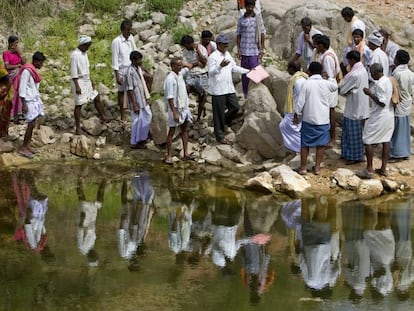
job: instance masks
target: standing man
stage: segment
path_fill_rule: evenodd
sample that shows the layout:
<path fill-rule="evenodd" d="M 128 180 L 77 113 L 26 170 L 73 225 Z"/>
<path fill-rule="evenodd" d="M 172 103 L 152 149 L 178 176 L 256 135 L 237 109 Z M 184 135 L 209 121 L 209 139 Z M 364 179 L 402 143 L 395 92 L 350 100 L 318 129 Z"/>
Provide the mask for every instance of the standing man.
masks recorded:
<path fill-rule="evenodd" d="M 261 15 L 256 14 L 254 10 L 255 4 L 255 0 L 245 0 L 245 6 L 246 12 L 240 17 L 238 21 L 236 35 L 237 33 L 237 51 L 239 59 L 241 59 L 241 67 L 248 69 L 252 69 L 258 66 L 265 50 L 264 42 L 265 40 L 265 29 Z M 242 75 L 242 84 L 244 97 L 247 98 L 249 81 L 246 75 Z"/>
<path fill-rule="evenodd" d="M 391 103 L 391 99 L 393 90 L 392 84 L 389 78 L 384 75 L 382 64 L 376 63 L 370 66 L 371 77 L 374 79 L 375 83 L 371 88 L 364 88 L 363 91 L 370 99 L 370 112 L 369 117 L 364 127 L 363 136 L 363 140 L 365 147 L 365 151 L 367 159 L 367 165 L 365 170 L 357 172 L 357 176 L 361 178 L 369 179 L 373 177 L 374 170 L 373 167 L 374 145 L 382 144 L 382 165 L 380 169 L 375 169 L 376 173 L 382 176 L 387 176 L 386 167 L 390 149 L 390 141 L 394 131 L 394 109 Z"/>
<path fill-rule="evenodd" d="M 297 171 L 300 175 L 305 175 L 307 171 L 307 159 L 310 147 L 316 147 L 316 160 L 312 170 L 315 175 L 319 175 L 320 171 L 320 165 L 323 159 L 325 147 L 330 142 L 330 109 L 334 108 L 329 98 L 333 93 L 337 92 L 338 87 L 336 82 L 329 80 L 322 79 L 322 64 L 313 61 L 309 66 L 308 70 L 310 75 L 309 79 L 305 81 L 298 99 L 297 105 L 295 105 L 294 124 L 298 124 L 299 116 L 302 116 L 301 143 L 301 148 L 300 153 L 301 163 Z"/>
<path fill-rule="evenodd" d="M 85 35 L 81 35 L 78 40 L 78 47 L 72 52 L 70 60 L 71 84 L 72 91 L 75 103 L 74 113 L 75 121 L 75 131 L 78 136 L 82 133 L 80 122 L 81 112 L 82 105 L 90 101 L 93 101 L 103 123 L 107 121 L 99 95 L 95 88 L 90 76 L 89 63 L 87 52 L 92 43 L 91 37 Z"/>
<path fill-rule="evenodd" d="M 360 29 L 365 35 L 365 30 L 366 28 L 365 23 L 356 16 L 355 17 L 355 13 L 353 9 L 349 7 L 346 7 L 342 9 L 341 14 L 343 18 L 348 24 L 348 28 L 346 34 L 347 45 L 351 47 L 352 47 L 353 43 L 352 36 L 352 32 L 356 29 Z"/>
<path fill-rule="evenodd" d="M 383 43 L 383 38 L 380 32 L 376 31 L 375 31 L 369 35 L 367 39 L 368 42 L 368 46 L 372 51 L 371 57 L 369 65 L 371 66 L 373 64 L 378 63 L 382 65 L 384 75 L 387 76 L 389 75 L 389 64 L 388 57 L 385 52 L 381 49 L 381 47 Z M 370 81 L 373 82 L 374 80 L 370 75 Z"/>
<path fill-rule="evenodd" d="M 400 48 L 398 44 L 391 40 L 390 39 L 390 33 L 382 27 L 379 31 L 380 33 L 383 37 L 383 42 L 381 46 L 381 49 L 385 52 L 388 57 L 389 65 L 389 76 L 391 76 L 392 72 L 397 65 L 394 64 L 394 60 L 397 52 Z"/>
<path fill-rule="evenodd" d="M 172 70 L 167 76 L 164 82 L 164 97 L 167 103 L 169 129 L 167 139 L 167 155 L 164 163 L 171 165 L 173 164 L 172 153 L 172 142 L 176 127 L 180 127 L 183 147 L 183 160 L 194 160 L 193 154 L 188 154 L 188 124 L 192 122 L 192 116 L 189 107 L 189 100 L 183 75 L 189 70 L 187 68 L 183 70 L 183 63 L 182 58 L 176 57 L 171 59 L 170 65 Z M 189 63 L 184 65 L 189 66 Z"/>
<path fill-rule="evenodd" d="M 200 44 L 204 46 L 206 49 L 209 57 L 217 48 L 216 42 L 213 41 L 213 35 L 211 31 L 207 30 L 203 30 L 201 33 L 201 37 Z"/>
<path fill-rule="evenodd" d="M 363 150 L 364 148 L 362 138 L 363 124 L 369 115 L 369 103 L 368 98 L 364 93 L 363 89 L 368 87 L 368 74 L 363 64 L 360 60 L 360 53 L 357 51 L 351 51 L 346 54 L 347 61 L 351 69 L 345 76 L 339 85 L 339 94 L 346 97 L 341 142 L 341 156 L 346 160 L 345 165 L 350 165 L 362 162 L 363 158 Z"/>
<path fill-rule="evenodd" d="M 18 90 L 22 104 L 22 108 L 27 124 L 26 132 L 25 133 L 23 143 L 20 150 L 20 155 L 29 158 L 34 158 L 35 151 L 30 147 L 33 130 L 35 126 L 37 118 L 44 115 L 43 107 L 43 103 L 40 97 L 39 88 L 41 77 L 37 71 L 37 70 L 41 68 L 46 58 L 41 52 L 35 52 L 32 57 L 32 64 L 28 63 L 22 66 L 23 69 L 20 80 L 20 84 Z"/>
<path fill-rule="evenodd" d="M 114 71 L 115 78 L 118 90 L 118 103 L 120 110 L 121 120 L 125 120 L 124 95 L 125 90 L 124 83 L 125 74 L 127 69 L 131 64 L 130 57 L 130 52 L 137 50 L 133 37 L 131 33 L 132 26 L 132 22 L 126 18 L 121 24 L 120 28 L 122 33 L 112 41 L 111 49 L 112 53 L 112 68 Z"/>
<path fill-rule="evenodd" d="M 184 48 L 183 53 L 183 62 L 191 64 L 191 68 L 185 77 L 185 81 L 187 86 L 188 93 L 194 91 L 198 96 L 198 106 L 197 121 L 199 121 L 203 113 L 204 118 L 206 114 L 205 104 L 207 100 L 208 78 L 208 73 L 207 62 L 208 54 L 206 49 L 203 45 L 195 43 L 193 38 L 188 35 L 184 35 L 181 40 L 181 44 Z"/>
<path fill-rule="evenodd" d="M 330 39 L 327 35 L 316 36 L 316 50 L 318 53 L 318 61 L 322 66 L 322 71 L 324 76 L 327 76 L 328 80 L 337 83 L 337 78 L 341 73 L 340 64 L 338 58 L 336 54 L 330 46 Z M 336 146 L 336 127 L 335 108 L 337 104 L 338 98 L 337 92 L 333 92 L 329 94 L 330 108 L 330 141 L 328 147 L 332 148 L 332 147 Z"/>
<path fill-rule="evenodd" d="M 279 125 L 280 131 L 282 135 L 284 146 L 288 149 L 296 153 L 299 153 L 301 148 L 301 142 L 300 138 L 301 134 L 301 123 L 295 124 L 293 123 L 294 109 L 295 105 L 297 102 L 304 83 L 308 77 L 306 73 L 302 71 L 299 63 L 292 61 L 288 63 L 287 72 L 292 76 L 287 88 L 287 92 L 285 105 L 284 110 L 284 117 Z"/>
<path fill-rule="evenodd" d="M 131 115 L 131 136 L 130 143 L 132 149 L 146 149 L 145 143 L 148 138 L 152 117 L 152 112 L 147 101 L 150 97 L 150 95 L 144 75 L 144 70 L 141 68 L 143 55 L 137 51 L 132 51 L 130 55 L 131 64 L 126 71 L 125 82 L 125 88 L 127 92 L 129 107 Z"/>
<path fill-rule="evenodd" d="M 235 93 L 235 89 L 232 78 L 232 72 L 243 74 L 249 73 L 249 70 L 236 65 L 235 61 L 227 50 L 228 45 L 230 41 L 225 35 L 219 35 L 216 40 L 217 46 L 217 50 L 211 54 L 208 60 L 209 92 L 212 96 L 213 119 L 215 136 L 217 141 L 222 144 L 229 144 L 229 142 L 224 136 L 225 125 L 230 126 L 239 109 L 238 99 Z"/>
<path fill-rule="evenodd" d="M 390 154 L 389 162 L 397 162 L 405 160 L 408 160 L 411 153 L 411 141 L 410 118 L 412 109 L 414 89 L 414 73 L 407 67 L 410 60 L 410 56 L 408 52 L 404 50 L 399 50 L 396 54 L 394 61 L 396 67 L 394 70 L 392 75 L 398 83 L 401 96 L 400 102 L 395 107 L 395 127 L 393 135 L 391 139 Z"/>
<path fill-rule="evenodd" d="M 311 19 L 309 17 L 305 17 L 300 20 L 301 26 L 303 31 L 299 35 L 298 40 L 297 49 L 294 56 L 293 55 L 292 61 L 298 61 L 301 55 L 306 62 L 307 66 L 313 61 L 312 58 L 314 46 L 313 45 L 312 37 L 317 34 L 323 35 L 321 34 L 323 33 L 314 27 L 313 27 Z"/>

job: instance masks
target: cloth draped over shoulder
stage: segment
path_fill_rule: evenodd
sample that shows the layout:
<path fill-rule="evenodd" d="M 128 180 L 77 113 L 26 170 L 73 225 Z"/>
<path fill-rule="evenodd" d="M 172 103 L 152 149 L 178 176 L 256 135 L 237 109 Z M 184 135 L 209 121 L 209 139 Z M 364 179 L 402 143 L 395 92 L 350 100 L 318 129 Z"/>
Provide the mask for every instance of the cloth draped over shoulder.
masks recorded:
<path fill-rule="evenodd" d="M 30 63 L 26 63 L 28 64 L 25 64 L 21 67 L 19 72 L 17 81 L 18 81 L 16 85 L 15 92 L 18 92 L 20 85 L 20 78 L 22 74 L 22 72 L 26 69 L 29 71 L 36 84 L 39 83 L 42 79 L 40 75 L 37 71 L 34 65 Z"/>
<path fill-rule="evenodd" d="M 398 81 L 393 77 L 389 77 L 390 80 L 392 84 L 392 93 L 391 102 L 393 106 L 396 106 L 401 100 L 401 93 Z"/>
<path fill-rule="evenodd" d="M 307 80 L 308 76 L 305 72 L 299 71 L 294 74 L 289 82 L 287 90 L 287 93 L 285 103 L 285 113 L 293 113 L 294 111 L 294 100 L 293 93 L 294 85 L 297 80 L 301 78 L 306 78 Z"/>

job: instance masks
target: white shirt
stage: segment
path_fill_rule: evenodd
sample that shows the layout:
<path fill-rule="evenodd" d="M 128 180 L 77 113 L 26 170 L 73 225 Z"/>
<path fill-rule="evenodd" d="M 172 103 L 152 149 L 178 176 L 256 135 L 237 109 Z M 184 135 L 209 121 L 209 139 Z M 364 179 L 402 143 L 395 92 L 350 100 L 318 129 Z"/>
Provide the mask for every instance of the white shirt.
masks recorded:
<path fill-rule="evenodd" d="M 183 60 L 188 63 L 193 64 L 198 61 L 198 56 L 197 51 L 193 50 L 189 50 L 185 48 L 184 47 L 183 54 Z M 191 68 L 189 72 L 190 74 L 194 74 L 197 75 L 207 73 L 208 69 L 207 64 L 203 67 L 197 66 Z M 198 43 L 197 48 L 199 50 L 200 54 L 204 56 L 207 61 L 208 59 L 208 54 L 207 50 L 203 45 L 199 44 Z"/>
<path fill-rule="evenodd" d="M 89 78 L 90 73 L 89 68 L 89 62 L 87 52 L 83 52 L 78 48 L 72 52 L 70 60 L 70 69 L 71 77 L 72 79 L 77 78 L 81 78 L 85 79 Z"/>
<path fill-rule="evenodd" d="M 375 63 L 377 63 L 381 64 L 383 68 L 383 72 L 384 76 L 388 76 L 389 74 L 389 64 L 388 57 L 384 51 L 379 47 L 374 50 L 373 51 L 371 55 L 371 59 L 369 64 L 370 66 Z M 371 76 L 370 79 L 371 80 L 372 80 Z"/>
<path fill-rule="evenodd" d="M 388 40 L 387 45 L 385 51 L 388 57 L 389 65 L 390 68 L 394 67 L 394 60 L 397 52 L 400 48 L 399 45 L 394 42 L 390 40 Z M 389 72 L 389 75 L 391 75 L 391 69 Z"/>
<path fill-rule="evenodd" d="M 112 69 L 117 70 L 128 67 L 131 63 L 130 58 L 130 53 L 135 50 L 137 50 L 134 40 L 132 35 L 127 39 L 121 34 L 112 41 L 111 49 L 112 53 Z"/>
<path fill-rule="evenodd" d="M 298 40 L 296 54 L 302 56 L 307 63 L 308 65 L 312 62 L 313 48 L 309 43 L 305 41 L 304 36 L 305 34 L 303 30 L 299 35 Z M 322 32 L 312 26 L 309 34 L 311 39 L 315 34 L 322 34 Z"/>
<path fill-rule="evenodd" d="M 330 108 L 337 106 L 330 101 L 331 95 L 338 90 L 337 83 L 332 81 L 323 79 L 320 75 L 313 75 L 304 82 L 297 104 L 295 106 L 295 111 L 298 115 L 302 114 L 302 120 L 308 123 L 316 125 L 324 125 L 330 123 Z"/>
<path fill-rule="evenodd" d="M 368 74 L 364 66 L 361 62 L 356 63 L 352 69 L 344 78 L 339 85 L 339 93 L 344 96 L 346 96 L 346 100 L 344 113 L 344 117 L 353 120 L 360 120 L 368 118 L 369 114 L 369 97 L 362 90 L 369 87 L 368 82 Z"/>
<path fill-rule="evenodd" d="M 414 74 L 408 67 L 408 65 L 400 65 L 395 68 L 392 75 L 396 79 L 398 83 L 400 88 L 401 100 L 395 108 L 395 116 L 400 117 L 406 116 L 411 114 L 413 100 L 414 90 Z"/>
<path fill-rule="evenodd" d="M 362 20 L 358 19 L 357 19 L 352 23 L 351 28 L 352 32 L 357 29 L 359 29 L 363 31 L 364 36 L 365 38 L 365 28 L 366 28 L 365 24 Z"/>
<path fill-rule="evenodd" d="M 39 101 L 40 99 L 39 87 L 40 83 L 35 83 L 35 82 L 29 70 L 25 69 L 24 69 L 21 76 L 19 90 L 19 96 L 27 101 Z"/>
<path fill-rule="evenodd" d="M 184 68 L 177 74 L 173 71 L 171 71 L 167 76 L 164 82 L 163 88 L 165 101 L 168 108 L 169 110 L 169 105 L 168 103 L 169 99 L 173 99 L 175 108 L 179 108 L 178 105 L 178 95 L 179 97 L 178 90 L 178 75 L 183 76 L 184 75 L 188 72 L 188 68 Z M 189 100 L 187 95 L 184 99 L 185 101 L 184 109 L 188 109 L 189 105 Z"/>
<path fill-rule="evenodd" d="M 235 90 L 232 77 L 232 72 L 240 73 L 241 74 L 245 74 L 249 72 L 249 70 L 236 65 L 236 64 L 229 52 L 222 53 L 218 50 L 217 50 L 211 54 L 208 59 L 209 86 L 209 93 L 214 96 L 216 96 L 235 93 Z M 221 67 L 220 65 L 224 58 L 225 59 L 231 62 L 227 66 Z"/>
<path fill-rule="evenodd" d="M 323 69 L 323 72 L 326 72 L 329 78 L 337 80 L 336 79 L 336 77 L 339 72 L 340 69 L 339 62 L 338 58 L 336 54 L 333 50 L 332 48 L 327 49 L 324 53 L 319 55 L 318 60 L 318 62 L 322 65 Z"/>

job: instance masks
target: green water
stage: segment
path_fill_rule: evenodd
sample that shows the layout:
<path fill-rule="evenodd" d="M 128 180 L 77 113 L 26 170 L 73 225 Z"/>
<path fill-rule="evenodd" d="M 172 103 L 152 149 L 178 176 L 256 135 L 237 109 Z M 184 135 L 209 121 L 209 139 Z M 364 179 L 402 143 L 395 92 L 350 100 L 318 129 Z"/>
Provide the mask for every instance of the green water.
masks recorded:
<path fill-rule="evenodd" d="M 290 215 L 285 204 L 293 200 L 283 196 L 265 196 L 245 191 L 242 186 L 243 179 L 234 174 L 220 170 L 208 172 L 192 166 L 174 169 L 154 166 L 133 168 L 108 164 L 74 166 L 64 165 L 0 172 L 0 310 L 306 310 L 412 310 L 414 271 L 411 236 L 413 224 L 410 197 L 388 198 L 380 204 L 353 202 L 338 203 L 336 197 L 313 197 L 293 202 Z M 355 262 L 368 262 L 368 274 L 361 284 L 364 289 L 358 300 L 352 297 L 349 282 L 349 272 L 355 277 L 359 270 Z M 351 242 L 370 232 L 374 247 L 369 250 L 367 257 L 351 260 Z M 27 208 L 29 203 L 18 205 L 16 192 L 24 198 L 28 188 L 35 202 L 47 202 L 41 209 Z M 303 262 L 317 264 L 327 258 L 325 268 L 304 270 Z M 318 246 L 319 257 L 310 259 L 311 253 L 304 250 L 310 244 Z M 293 216 L 299 205 L 303 211 L 288 219 L 295 221 L 288 228 L 281 214 Z M 103 200 L 102 206 L 96 205 L 80 206 L 81 200 L 90 201 Z M 376 254 L 389 254 L 392 247 L 392 257 L 379 264 Z M 30 232 L 40 232 L 34 244 L 30 244 Z M 271 237 L 270 241 L 259 242 L 251 237 Z M 377 238 L 391 230 L 391 240 Z M 398 290 L 403 281 L 408 284 L 402 293 Z M 379 295 L 377 288 L 386 288 L 386 293 Z M 380 280 L 386 285 L 371 285 Z M 326 257 L 324 251 L 333 253 Z"/>

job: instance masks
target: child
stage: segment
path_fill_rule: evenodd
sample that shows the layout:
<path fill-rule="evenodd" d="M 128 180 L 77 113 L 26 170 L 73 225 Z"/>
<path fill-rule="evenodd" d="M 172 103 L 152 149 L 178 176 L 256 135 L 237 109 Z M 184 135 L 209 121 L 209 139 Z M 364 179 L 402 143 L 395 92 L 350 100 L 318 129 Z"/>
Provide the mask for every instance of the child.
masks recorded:
<path fill-rule="evenodd" d="M 22 103 L 22 111 L 24 112 L 27 126 L 22 146 L 20 150 L 20 155 L 29 158 L 33 158 L 35 151 L 30 146 L 33 130 L 35 126 L 37 118 L 44 115 L 43 107 L 43 103 L 40 97 L 39 88 L 41 77 L 36 70 L 41 68 L 46 58 L 42 52 L 35 52 L 32 57 L 32 64 L 26 64 L 22 66 L 22 70 L 20 84 L 18 90 Z"/>

